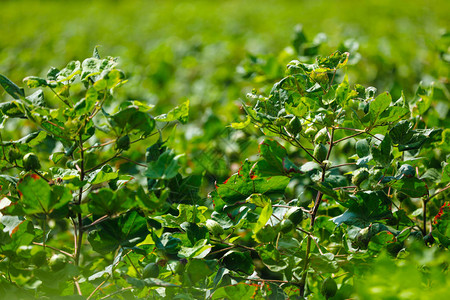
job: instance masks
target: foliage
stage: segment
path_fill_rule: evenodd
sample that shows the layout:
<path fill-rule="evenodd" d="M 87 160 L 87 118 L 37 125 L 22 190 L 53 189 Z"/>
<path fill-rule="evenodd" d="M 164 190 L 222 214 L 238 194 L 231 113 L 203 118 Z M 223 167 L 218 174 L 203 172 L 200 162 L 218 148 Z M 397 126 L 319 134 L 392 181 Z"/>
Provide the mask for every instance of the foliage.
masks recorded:
<path fill-rule="evenodd" d="M 395 100 L 386 92 L 376 95 L 376 88 L 350 84 L 344 72 L 350 54 L 337 51 L 326 57 L 317 56 L 313 65 L 294 60 L 287 65 L 286 76 L 275 84 L 267 96 L 253 90 L 244 106 L 246 121 L 231 125 L 245 131 L 252 123 L 266 136 L 259 146 L 259 159 L 246 159 L 237 172 L 203 199 L 199 193 L 201 177 L 184 175 L 180 158 L 163 137 L 163 129 L 175 122 L 187 123 L 189 110 L 189 100 L 158 117 L 150 115 L 152 107 L 138 101 L 114 102 L 115 89 L 127 82 L 114 57 L 101 58 L 96 48 L 92 58 L 71 62 L 61 70 L 51 68 L 46 78 L 30 76 L 23 79 L 27 86 L 38 90 L 30 95 L 3 75 L 1 85 L 13 99 L 2 104 L 2 125 L 27 126 L 35 130 L 19 140 L 1 141 L 2 170 L 11 175 L 2 175 L 0 266 L 2 270 L 0 285 L 2 294 L 14 299 L 79 295 L 92 300 L 114 295 L 120 298 L 213 298 L 289 298 L 302 297 L 343 299 L 355 295 L 368 298 L 395 293 L 403 298 L 422 292 L 440 296 L 448 282 L 448 204 L 444 201 L 450 179 L 446 154 L 446 135 L 438 128 L 428 128 L 426 124 L 427 108 L 422 101 L 434 102 L 431 89 L 419 88 L 416 98 Z M 383 276 L 413 276 L 410 284 L 387 287 Z M 42 89 L 50 90 L 60 103 L 50 105 Z M 402 267 L 401 261 L 410 261 L 410 268 Z M 416 290 L 423 283 L 426 289 Z"/>
<path fill-rule="evenodd" d="M 0 296 L 9 299 L 348 299 L 411 299 L 446 298 L 449 282 L 450 209 L 449 100 L 449 67 L 448 1 L 433 0 L 425 5 L 419 0 L 403 1 L 369 0 L 358 6 L 352 1 L 264 1 L 256 4 L 248 1 L 111 1 L 45 2 L 24 0 L 4 1 L 0 45 L 1 100 L 0 107 Z M 100 57 L 99 50 L 121 57 Z M 92 57 L 78 61 L 94 48 Z M 47 64 L 64 67 L 46 69 Z"/>

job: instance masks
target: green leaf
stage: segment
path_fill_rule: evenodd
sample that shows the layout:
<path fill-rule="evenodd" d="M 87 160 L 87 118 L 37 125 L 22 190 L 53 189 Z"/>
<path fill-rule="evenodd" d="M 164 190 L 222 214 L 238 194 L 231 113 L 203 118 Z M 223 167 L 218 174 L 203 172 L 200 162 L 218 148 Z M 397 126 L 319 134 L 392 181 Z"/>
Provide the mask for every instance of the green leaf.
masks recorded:
<path fill-rule="evenodd" d="M 44 214 L 49 215 L 55 210 L 59 209 L 65 206 L 72 200 L 72 196 L 69 190 L 62 186 L 56 186 L 50 187 L 48 183 L 36 175 L 27 175 L 18 185 L 18 189 L 21 194 L 21 197 L 19 202 L 23 207 L 24 212 L 30 215 L 35 214 Z"/>
<path fill-rule="evenodd" d="M 380 191 L 361 191 L 353 195 L 349 196 L 349 199 L 341 204 L 349 209 L 344 213 L 331 219 L 335 224 L 340 225 L 340 224 L 355 225 L 362 228 L 367 226 L 374 222 L 391 216 L 392 214 L 389 206 L 391 202 L 384 192 Z"/>
<path fill-rule="evenodd" d="M 369 243 L 368 245 L 368 249 L 372 251 L 377 253 L 382 249 L 388 245 L 391 244 L 395 241 L 395 237 L 391 232 L 387 231 L 381 231 L 371 238 Z"/>
<path fill-rule="evenodd" d="M 55 138 L 64 142 L 66 142 L 70 141 L 70 137 L 66 134 L 67 132 L 64 126 L 64 123 L 56 119 L 55 119 L 43 121 L 40 126 L 43 128 Z"/>
<path fill-rule="evenodd" d="M 437 129 L 431 128 L 433 129 L 418 129 L 412 130 L 413 134 L 411 138 L 406 144 L 402 144 L 398 146 L 399 151 L 407 151 L 418 150 L 422 148 L 426 143 L 432 141 L 434 138 L 439 136 L 439 135 L 442 131 L 442 129 Z"/>
<path fill-rule="evenodd" d="M 450 157 L 449 157 L 446 162 L 442 162 L 443 169 L 442 173 L 442 177 L 441 179 L 442 183 L 446 183 L 450 181 Z"/>
<path fill-rule="evenodd" d="M 178 252 L 181 248 L 182 242 L 180 239 L 173 236 L 172 233 L 167 232 L 162 234 L 160 239 L 158 238 L 156 234 L 152 230 L 152 238 L 155 243 L 156 247 L 160 250 L 164 250 L 165 254 L 177 254 Z"/>
<path fill-rule="evenodd" d="M 17 101 L 13 101 L 2 103 L 0 103 L 0 111 L 5 115 L 11 118 L 25 118 L 25 110 L 22 104 Z"/>
<path fill-rule="evenodd" d="M 313 100 L 305 97 L 303 97 L 297 100 L 300 102 L 294 105 L 295 104 L 286 103 L 285 106 L 286 113 L 291 114 L 300 118 L 304 117 L 305 115 L 308 111 L 309 107 L 309 102 Z"/>
<path fill-rule="evenodd" d="M 6 77 L 5 76 L 0 74 L 0 84 L 5 90 L 5 91 L 15 99 L 19 99 L 25 97 L 25 94 L 23 88 L 20 88 L 14 83 Z"/>
<path fill-rule="evenodd" d="M 248 251 L 244 252 L 230 251 L 223 256 L 222 261 L 225 267 L 230 270 L 238 272 L 242 272 L 248 275 L 250 275 L 253 273 L 254 269 L 253 261 Z"/>
<path fill-rule="evenodd" d="M 19 225 L 25 221 L 23 217 L 14 216 L 10 216 L 4 215 L 6 216 L 1 216 L 0 221 L 0 223 L 4 225 L 3 232 L 7 232 L 10 236 L 16 231 L 17 231 Z"/>
<path fill-rule="evenodd" d="M 369 155 L 370 149 L 369 143 L 368 143 L 367 139 L 364 139 L 357 141 L 355 145 L 356 149 L 357 156 L 361 158 L 366 156 Z"/>
<path fill-rule="evenodd" d="M 91 184 L 98 184 L 112 180 L 117 178 L 118 177 L 118 173 L 117 172 L 113 172 L 112 168 L 108 165 L 104 165 L 100 170 L 98 170 L 92 174 L 91 175 L 89 180 L 87 181 Z"/>
<path fill-rule="evenodd" d="M 409 142 L 413 135 L 412 125 L 409 121 L 403 120 L 396 124 L 389 132 L 389 134 L 393 143 L 397 145 L 401 145 L 405 144 Z"/>
<path fill-rule="evenodd" d="M 281 272 L 286 269 L 290 265 L 282 257 L 279 251 L 283 251 L 283 254 L 285 254 L 285 248 L 279 249 L 275 248 L 272 244 L 267 244 L 265 245 L 261 245 L 256 248 L 261 259 L 265 266 L 266 266 L 273 272 Z M 301 246 L 297 242 L 296 247 Z"/>
<path fill-rule="evenodd" d="M 386 92 L 379 95 L 371 102 L 370 101 L 369 113 L 371 117 L 371 122 L 372 124 L 376 124 L 378 119 L 383 112 L 389 107 L 392 101 L 392 99 L 389 93 Z"/>
<path fill-rule="evenodd" d="M 206 227 L 202 226 L 203 227 L 199 227 L 196 223 L 190 222 L 183 222 L 180 226 L 187 234 L 188 238 L 192 245 L 193 245 L 197 244 L 197 242 L 206 238 L 206 235 L 208 231 Z"/>
<path fill-rule="evenodd" d="M 186 272 L 191 284 L 195 284 L 201 280 L 206 278 L 210 275 L 215 271 L 215 267 L 210 263 L 208 263 L 208 261 L 197 259 L 193 259 L 187 264 L 186 268 Z"/>
<path fill-rule="evenodd" d="M 115 88 L 120 86 L 121 85 L 126 82 L 125 77 L 125 75 L 123 71 L 116 69 L 114 69 L 110 71 L 103 77 L 107 80 L 107 88 L 111 90 L 111 94 Z"/>
<path fill-rule="evenodd" d="M 217 189 L 212 193 L 212 197 L 217 196 L 226 203 L 232 204 L 246 199 L 253 194 L 283 193 L 290 180 L 290 177 L 280 176 L 265 177 L 254 174 L 251 171 L 253 164 L 247 160 L 242 166 L 238 173 L 233 175 L 223 184 L 218 185 Z M 218 207 L 216 202 L 216 209 L 220 209 L 220 206 Z"/>
<path fill-rule="evenodd" d="M 139 289 L 143 289 L 145 287 L 181 287 L 181 286 L 165 281 L 155 278 L 151 278 L 139 279 L 131 277 L 127 277 L 127 282 L 133 286 Z"/>
<path fill-rule="evenodd" d="M 169 122 L 177 120 L 181 122 L 182 124 L 186 124 L 188 120 L 189 114 L 189 99 L 182 104 L 176 107 L 170 111 L 166 114 L 162 114 L 154 118 L 158 121 L 165 122 Z"/>
<path fill-rule="evenodd" d="M 389 185 L 395 189 L 411 197 L 415 198 L 424 196 L 428 194 L 428 188 L 425 182 L 415 177 L 402 177 L 401 179 L 389 182 Z"/>
<path fill-rule="evenodd" d="M 44 87 L 48 85 L 47 81 L 46 79 L 34 76 L 29 76 L 25 78 L 24 77 L 23 82 L 30 88 Z"/>
<path fill-rule="evenodd" d="M 180 251 L 178 253 L 179 257 L 186 258 L 196 258 L 201 259 L 208 255 L 211 250 L 212 246 L 212 245 L 207 244 L 207 239 L 202 239 L 204 240 L 200 240 L 192 247 L 186 247 L 182 246 Z"/>
<path fill-rule="evenodd" d="M 65 83 L 67 84 L 73 82 L 76 78 L 77 75 L 81 74 L 81 63 L 78 61 L 70 61 L 65 68 L 58 72 L 57 77 L 56 75 L 57 82 L 61 83 Z"/>
<path fill-rule="evenodd" d="M 371 153 L 374 160 L 379 164 L 384 167 L 388 167 L 393 159 L 393 155 L 391 154 L 392 150 L 391 140 L 389 135 L 386 135 L 381 142 L 382 143 L 378 143 L 378 141 L 373 142 L 372 146 L 370 150 Z"/>
<path fill-rule="evenodd" d="M 166 214 L 162 216 L 156 216 L 155 219 L 162 222 L 164 227 L 176 228 L 180 227 L 182 223 L 187 222 L 191 222 L 200 223 L 206 221 L 206 217 L 203 215 L 207 209 L 205 206 L 196 206 L 185 204 L 181 204 L 177 205 L 178 213 L 177 217 L 171 214 Z"/>
<path fill-rule="evenodd" d="M 26 144 L 31 147 L 41 144 L 45 139 L 47 136 L 46 132 L 42 131 L 37 131 L 27 135 L 14 143 L 17 143 Z"/>
<path fill-rule="evenodd" d="M 90 114 L 95 106 L 96 103 L 98 99 L 101 95 L 93 88 L 89 88 L 86 92 L 85 97 L 75 104 L 74 107 L 75 113 L 79 116 L 85 115 L 86 114 Z"/>
<path fill-rule="evenodd" d="M 74 169 L 68 169 L 53 167 L 54 168 L 50 168 L 50 170 L 52 174 L 52 178 L 56 180 L 58 179 L 69 180 L 76 178 L 79 178 L 79 171 Z"/>
<path fill-rule="evenodd" d="M 334 260 L 334 255 L 331 253 L 325 253 L 324 255 L 316 253 L 312 253 L 310 257 L 311 261 L 311 267 L 317 272 L 336 273 L 339 269 L 338 263 Z"/>
<path fill-rule="evenodd" d="M 381 113 L 378 119 L 375 124 L 376 125 L 384 123 L 388 123 L 400 121 L 400 120 L 405 118 L 408 117 L 410 112 L 408 108 L 395 106 L 389 106 L 385 111 Z"/>
<path fill-rule="evenodd" d="M 343 81 L 340 83 L 336 91 L 336 101 L 337 101 L 339 105 L 344 106 L 346 105 L 348 99 L 349 87 L 348 77 L 347 74 L 346 74 Z"/>
<path fill-rule="evenodd" d="M 26 97 L 27 100 L 31 101 L 32 104 L 39 107 L 46 107 L 44 92 L 40 89 L 31 95 Z"/>
<path fill-rule="evenodd" d="M 280 145 L 277 141 L 269 139 L 265 139 L 260 145 L 259 149 L 261 155 L 268 165 L 269 168 L 273 170 L 273 169 L 277 170 L 280 174 L 284 174 L 283 158 L 287 157 L 287 152 L 285 148 Z"/>
<path fill-rule="evenodd" d="M 35 238 L 36 234 L 32 221 L 26 220 L 16 226 L 11 232 L 11 234 L 6 233 L 5 229 L 1 230 L 0 237 L 0 245 L 3 244 L 2 249 L 2 253 L 6 253 L 9 251 L 16 252 L 19 247 L 23 245 L 30 245 Z M 4 232 L 7 234 L 1 234 Z"/>
<path fill-rule="evenodd" d="M 251 118 L 248 114 L 246 117 L 246 120 L 242 122 L 237 122 L 231 123 L 231 125 L 230 126 L 235 129 L 243 129 L 247 127 L 251 122 Z"/>
<path fill-rule="evenodd" d="M 107 215 L 111 216 L 119 213 L 124 212 L 133 207 L 134 202 L 134 198 L 130 191 L 126 189 L 122 189 L 115 191 L 115 192 L 108 188 L 103 188 L 89 194 L 88 210 L 93 214 L 102 216 Z"/>
<path fill-rule="evenodd" d="M 249 284 L 243 283 L 238 283 L 240 284 L 224 286 L 218 289 L 212 294 L 212 298 L 213 300 L 220 299 L 239 300 L 246 299 L 251 299 L 255 293 L 258 288 Z"/>
<path fill-rule="evenodd" d="M 149 135 L 155 127 L 155 122 L 153 118 L 147 113 L 140 111 L 139 106 L 135 105 L 131 105 L 110 116 L 113 122 L 113 126 L 117 127 L 121 133 L 129 133 L 133 131 L 138 131 L 145 135 Z"/>
<path fill-rule="evenodd" d="M 271 205 L 270 203 L 264 207 L 263 208 L 259 216 L 258 220 L 253 228 L 253 231 L 255 234 L 264 227 L 270 218 L 272 214 L 273 210 Z"/>
<path fill-rule="evenodd" d="M 94 250 L 95 251 L 101 254 L 105 254 L 113 252 L 120 246 L 125 247 L 132 247 L 143 241 L 149 233 L 147 226 L 146 218 L 141 216 L 137 211 L 130 211 L 125 214 L 113 219 L 102 222 L 96 226 L 95 230 L 89 232 L 88 240 Z"/>
<path fill-rule="evenodd" d="M 167 150 L 159 156 L 156 161 L 150 161 L 148 164 L 148 168 L 145 174 L 145 176 L 151 179 L 160 179 L 165 180 L 170 179 L 174 177 L 178 174 L 178 170 L 180 169 L 180 165 L 178 164 L 178 160 L 180 156 L 178 156 L 171 150 Z"/>

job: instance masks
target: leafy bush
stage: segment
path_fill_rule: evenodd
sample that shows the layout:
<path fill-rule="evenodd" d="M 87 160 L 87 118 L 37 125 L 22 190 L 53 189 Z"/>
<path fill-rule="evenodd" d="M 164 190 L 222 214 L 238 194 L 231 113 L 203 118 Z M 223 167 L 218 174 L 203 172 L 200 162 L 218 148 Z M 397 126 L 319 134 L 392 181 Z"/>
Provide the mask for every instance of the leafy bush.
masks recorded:
<path fill-rule="evenodd" d="M 449 190 L 450 174 L 447 131 L 429 126 L 433 121 L 432 105 L 438 89 L 419 87 L 415 97 L 394 99 L 386 92 L 378 94 L 373 87 L 351 86 L 344 71 L 350 54 L 336 51 L 328 57 L 317 56 L 313 63 L 289 62 L 285 77 L 273 85 L 268 95 L 253 91 L 244 105 L 245 119 L 231 125 L 237 130 L 252 130 L 256 127 L 264 136 L 257 159 L 246 159 L 237 172 L 210 192 L 207 198 L 201 196 L 202 178 L 197 175 L 186 176 L 180 156 L 171 149 L 173 134 L 163 134 L 167 125 L 188 122 L 189 102 L 183 103 L 166 113 L 152 117 L 151 106 L 138 101 L 113 102 L 115 90 L 126 82 L 124 73 L 116 68 L 116 59 L 109 57 L 101 59 L 96 49 L 92 58 L 71 62 L 61 70 L 51 68 L 45 78 L 31 76 L 23 79 L 29 88 L 40 88 L 30 95 L 1 74 L 0 83 L 13 100 L 1 104 L 3 130 L 1 153 L 1 174 L 0 265 L 0 293 L 9 299 L 53 297 L 99 299 L 113 297 L 120 299 L 146 298 L 279 299 L 310 297 L 316 299 L 377 298 L 395 295 L 402 298 L 434 296 L 443 297 L 448 285 L 449 205 L 445 200 Z M 18 140 L 8 140 L 11 128 L 34 128 Z M 43 89 L 53 93 L 57 103 L 50 102 Z"/>

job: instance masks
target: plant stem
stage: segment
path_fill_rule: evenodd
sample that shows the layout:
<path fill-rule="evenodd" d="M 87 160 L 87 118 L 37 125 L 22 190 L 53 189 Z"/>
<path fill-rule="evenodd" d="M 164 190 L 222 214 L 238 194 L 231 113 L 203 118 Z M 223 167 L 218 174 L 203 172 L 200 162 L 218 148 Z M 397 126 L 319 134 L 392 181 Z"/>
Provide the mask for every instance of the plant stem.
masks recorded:
<path fill-rule="evenodd" d="M 352 135 L 342 138 L 333 142 L 333 144 L 336 144 L 343 141 L 354 137 L 365 133 L 366 132 L 359 132 L 357 133 L 356 133 Z"/>
<path fill-rule="evenodd" d="M 424 237 L 427 233 L 427 227 L 426 229 L 427 221 L 427 204 L 429 200 L 429 197 L 423 199 L 423 228 L 422 230 Z"/>
<path fill-rule="evenodd" d="M 134 264 L 128 255 L 127 256 L 127 257 L 132 266 L 140 278 L 142 278 L 142 275 L 140 271 L 139 273 L 139 271 Z"/>
<path fill-rule="evenodd" d="M 51 246 L 47 245 L 45 245 L 45 247 L 51 249 L 67 256 L 71 258 L 73 258 L 73 255 L 67 252 Z M 45 244 L 41 243 L 34 242 L 31 244 L 44 247 L 44 245 Z"/>
<path fill-rule="evenodd" d="M 135 161 L 131 159 L 120 155 L 121 156 L 116 156 L 119 158 L 121 158 L 128 161 L 133 163 L 139 166 L 146 167 L 148 167 L 148 165 L 141 163 Z"/>
<path fill-rule="evenodd" d="M 345 163 L 329 167 L 329 169 L 338 168 L 343 166 L 356 165 L 356 163 L 354 162 L 350 163 Z"/>
<path fill-rule="evenodd" d="M 300 296 L 304 296 L 306 281 L 308 272 L 307 271 L 309 264 L 310 260 L 311 246 L 311 242 L 313 238 L 312 235 L 308 235 L 307 240 L 305 259 L 304 267 L 302 277 L 300 281 Z M 320 204 L 323 196 L 322 192 L 318 191 L 312 212 L 311 214 L 310 231 L 314 233 L 314 227 L 315 221 Z M 334 128 L 332 128 L 330 135 L 329 133 L 330 145 L 326 158 L 327 161 L 330 158 L 331 152 L 334 145 L 333 138 L 334 140 Z M 320 182 L 325 182 L 326 166 L 322 164 L 322 174 Z M 320 248 L 319 251 L 320 253 Z"/>
<path fill-rule="evenodd" d="M 34 170 L 32 171 L 40 177 L 47 182 L 49 182 L 49 180 L 44 177 L 41 173 L 36 170 L 32 169 Z"/>
<path fill-rule="evenodd" d="M 101 287 L 102 286 L 106 283 L 110 276 L 109 273 L 108 275 L 104 281 L 100 283 L 88 297 L 87 300 L 89 300 Z"/>
<path fill-rule="evenodd" d="M 61 98 L 57 92 L 51 87 L 50 86 L 50 90 L 55 94 L 55 96 L 59 99 L 70 108 L 72 108 L 72 107 L 68 102 Z"/>
<path fill-rule="evenodd" d="M 124 292 L 124 291 L 132 289 L 134 287 L 127 287 L 125 288 L 124 288 L 115 292 L 112 293 L 104 297 L 100 298 L 100 300 L 106 299 L 120 293 Z"/>
<path fill-rule="evenodd" d="M 120 153 L 116 153 L 115 155 L 103 162 L 85 171 L 85 173 L 89 173 L 101 167 L 110 161 L 116 158 L 117 158 Z"/>
<path fill-rule="evenodd" d="M 440 189 L 437 191 L 427 199 L 429 200 L 437 195 L 442 192 L 450 188 L 450 184 L 445 187 L 441 189 Z"/>
<path fill-rule="evenodd" d="M 76 240 L 75 251 L 74 256 L 75 266 L 79 266 L 81 250 L 83 237 L 82 218 L 82 214 L 78 212 L 77 217 L 77 223 L 75 231 L 77 231 Z M 83 148 L 83 144 L 82 133 L 79 133 L 80 154 L 81 156 L 80 169 L 80 181 L 83 181 L 85 176 L 84 163 L 84 153 L 85 149 Z M 76 205 L 81 205 L 83 192 L 83 187 L 80 187 L 79 191 L 78 200 Z M 75 279 L 75 290 L 80 294 L 81 290 L 79 288 L 78 283 Z"/>

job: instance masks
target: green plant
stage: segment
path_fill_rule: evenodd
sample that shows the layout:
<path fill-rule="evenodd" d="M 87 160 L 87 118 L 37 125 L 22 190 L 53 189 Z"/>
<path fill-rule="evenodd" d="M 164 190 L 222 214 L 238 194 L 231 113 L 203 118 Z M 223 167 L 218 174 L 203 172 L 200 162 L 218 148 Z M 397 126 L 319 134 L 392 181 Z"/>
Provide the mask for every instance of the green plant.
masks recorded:
<path fill-rule="evenodd" d="M 39 89 L 29 96 L 19 87 L 1 74 L 0 83 L 13 100 L 2 104 L 1 122 L 3 126 L 10 124 L 19 128 L 24 124 L 35 130 L 19 140 L 2 141 L 0 152 L 2 171 L 10 173 L 0 175 L 2 202 L 0 225 L 0 289 L 2 296 L 22 298 L 77 294 L 91 298 L 107 280 L 117 281 L 115 271 L 121 261 L 128 260 L 135 272 L 146 278 L 160 275 L 153 262 L 144 263 L 155 257 L 136 246 L 160 223 L 151 223 L 147 216 L 167 211 L 171 205 L 173 194 L 179 192 L 185 182 L 179 173 L 178 158 L 163 140 L 162 124 L 177 121 L 186 123 L 189 108 L 187 102 L 165 114 L 154 117 L 149 113 L 152 107 L 138 101 L 124 101 L 118 104 L 114 100 L 114 91 L 126 82 L 124 73 L 116 67 L 118 59 L 110 57 L 100 58 L 96 48 L 92 57 L 81 61 L 71 61 L 62 71 L 52 67 L 45 78 L 31 76 L 24 79 L 27 87 Z M 140 170 L 135 168 L 143 168 L 145 175 L 138 179 Z M 143 178 L 147 186 L 146 193 L 141 184 Z M 195 190 L 195 183 L 190 181 L 190 188 Z M 50 149 L 50 156 L 43 149 Z M 146 163 L 134 161 L 145 159 Z"/>
<path fill-rule="evenodd" d="M 254 90 L 244 107 L 246 120 L 231 125 L 238 130 L 247 130 L 254 135 L 255 126 L 263 135 L 257 160 L 245 159 L 238 171 L 202 198 L 202 175 L 188 174 L 195 166 L 172 149 L 177 135 L 164 129 L 176 122 L 186 124 L 190 107 L 187 101 L 166 113 L 150 116 L 151 106 L 140 101 L 121 101 L 115 97 L 119 87 L 126 82 L 124 73 L 116 68 L 117 60 L 111 57 L 101 58 L 95 49 L 93 56 L 81 62 L 73 61 L 61 70 L 51 68 L 46 78 L 28 77 L 24 80 L 29 88 L 40 88 L 31 95 L 1 74 L 0 83 L 13 100 L 0 104 L 2 125 L 0 155 L 1 160 L 0 275 L 0 294 L 9 299 L 56 297 L 96 299 L 115 297 L 121 299 L 163 298 L 212 299 L 310 298 L 314 299 L 381 298 L 394 295 L 443 298 L 447 294 L 450 235 L 450 205 L 445 201 L 450 191 L 448 129 L 430 128 L 429 124 L 436 124 L 432 107 L 438 89 L 420 86 L 414 98 L 393 100 L 389 93 L 376 94 L 376 88 L 350 84 L 345 71 L 349 53 L 336 52 L 327 57 L 317 56 L 312 64 L 293 61 L 288 64 L 285 77 L 275 84 L 267 95 Z M 302 45 L 299 35 L 296 44 L 300 53 L 315 56 L 318 45 Z M 206 122 L 215 126 L 222 124 L 212 117 Z M 9 128 L 26 128 L 12 133 Z"/>
<path fill-rule="evenodd" d="M 442 146 L 447 149 L 445 138 L 440 128 L 427 128 L 423 115 L 430 106 L 420 108 L 430 91 L 419 89 L 414 99 L 392 99 L 389 93 L 376 94 L 376 88 L 356 85 L 352 88 L 346 75 L 339 72 L 347 63 L 349 53 L 336 52 L 327 57 L 317 57 L 313 65 L 292 60 L 287 66 L 286 77 L 275 84 L 268 95 L 249 94 L 250 104 L 244 104 L 246 121 L 231 126 L 242 130 L 252 122 L 267 137 L 260 145 L 260 159 L 255 162 L 245 161 L 240 170 L 212 193 L 217 218 L 230 217 L 233 225 L 245 230 L 251 230 L 258 245 L 253 248 L 274 277 L 265 280 L 277 279 L 285 293 L 288 286 L 297 286 L 301 295 L 305 296 L 320 290 L 318 277 L 326 277 L 325 282 L 339 282 L 342 293 L 357 281 L 346 274 L 354 274 L 361 261 L 385 251 L 394 257 L 409 255 L 408 239 L 412 237 L 424 237 L 431 231 L 430 235 L 439 239 L 438 245 L 442 250 L 449 246 L 442 229 L 438 229 L 431 220 L 433 214 L 428 212 L 428 206 L 442 205 L 445 197 L 438 197 L 449 190 L 448 164 L 446 152 L 431 150 Z M 278 229 L 284 218 L 290 219 L 293 207 L 304 210 L 308 215 L 307 221 L 299 222 L 291 232 Z M 293 132 L 282 119 L 299 119 L 304 132 Z M 334 296 L 338 287 L 334 287 L 321 292 L 328 298 Z M 286 194 L 289 183 L 298 185 L 293 194 Z M 395 198 L 395 194 L 405 195 L 401 201 Z M 410 206 L 404 205 L 405 198 L 409 200 Z M 422 203 L 422 208 L 416 207 L 417 203 Z M 345 263 L 338 257 L 346 257 Z M 437 165 L 438 169 L 429 165 Z"/>

